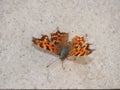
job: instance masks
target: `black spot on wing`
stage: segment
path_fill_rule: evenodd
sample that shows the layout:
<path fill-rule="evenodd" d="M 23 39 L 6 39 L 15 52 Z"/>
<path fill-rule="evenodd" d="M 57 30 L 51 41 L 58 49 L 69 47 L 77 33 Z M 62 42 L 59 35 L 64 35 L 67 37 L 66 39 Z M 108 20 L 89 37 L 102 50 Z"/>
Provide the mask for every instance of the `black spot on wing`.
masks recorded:
<path fill-rule="evenodd" d="M 46 49 L 50 51 L 49 46 L 46 46 Z"/>

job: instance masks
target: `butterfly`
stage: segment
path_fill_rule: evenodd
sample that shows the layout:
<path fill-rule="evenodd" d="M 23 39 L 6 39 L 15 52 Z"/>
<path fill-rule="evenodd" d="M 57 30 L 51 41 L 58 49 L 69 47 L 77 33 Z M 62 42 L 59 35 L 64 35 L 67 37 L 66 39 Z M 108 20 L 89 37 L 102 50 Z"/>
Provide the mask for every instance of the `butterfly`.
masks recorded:
<path fill-rule="evenodd" d="M 68 41 L 69 33 L 65 32 L 60 32 L 59 27 L 57 27 L 57 31 L 55 33 L 51 33 L 51 38 L 49 39 L 48 35 L 43 35 L 41 36 L 43 37 L 39 38 L 32 37 L 32 41 L 36 46 L 45 49 L 43 50 L 47 50 L 59 56 L 61 60 L 62 61 L 63 61 L 68 57 L 77 57 L 86 56 L 90 54 L 94 51 L 94 49 L 90 49 L 89 47 L 91 44 L 87 41 L 85 36 L 79 37 L 81 36 L 77 36 L 73 37 L 71 41 Z"/>

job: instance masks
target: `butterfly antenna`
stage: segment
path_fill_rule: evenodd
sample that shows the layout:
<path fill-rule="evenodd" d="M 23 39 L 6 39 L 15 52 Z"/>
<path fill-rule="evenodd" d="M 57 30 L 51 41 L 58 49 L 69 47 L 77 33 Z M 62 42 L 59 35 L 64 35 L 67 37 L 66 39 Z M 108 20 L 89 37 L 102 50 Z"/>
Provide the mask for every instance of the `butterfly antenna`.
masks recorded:
<path fill-rule="evenodd" d="M 46 66 L 47 68 L 54 63 L 58 61 L 59 60 L 56 60 Z"/>

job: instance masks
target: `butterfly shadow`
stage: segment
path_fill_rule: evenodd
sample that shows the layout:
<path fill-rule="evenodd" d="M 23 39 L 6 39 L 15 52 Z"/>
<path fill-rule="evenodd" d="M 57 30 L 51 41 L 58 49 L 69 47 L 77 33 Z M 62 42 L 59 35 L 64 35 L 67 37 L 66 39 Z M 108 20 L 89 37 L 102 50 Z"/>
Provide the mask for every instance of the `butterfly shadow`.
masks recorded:
<path fill-rule="evenodd" d="M 42 52 L 47 53 L 51 55 L 53 55 L 58 58 L 60 56 L 58 55 L 53 53 L 48 50 L 42 49 L 44 48 L 39 47 L 32 43 L 32 46 L 38 50 Z M 53 61 L 46 66 L 46 68 L 47 68 L 58 61 L 60 60 L 56 60 L 54 61 Z M 63 66 L 63 61 L 62 63 L 62 68 Z"/>
<path fill-rule="evenodd" d="M 94 59 L 89 56 L 79 56 L 81 57 L 75 56 L 72 56 L 68 57 L 64 60 L 67 61 L 65 60 L 72 61 L 75 63 L 79 64 L 86 65 L 92 62 L 93 60 Z M 53 53 L 51 53 L 51 52 L 40 47 L 38 47 L 34 44 L 31 45 L 35 47 L 33 48 L 37 48 L 36 49 L 41 51 L 45 53 L 47 53 L 53 55 L 58 58 L 59 56 L 59 60 L 56 60 L 50 63 L 45 67 L 48 68 L 53 64 L 60 60 L 61 61 L 62 66 L 63 70 L 64 68 L 65 70 L 64 61 L 61 60 L 60 59 L 59 55 L 57 55 Z"/>
<path fill-rule="evenodd" d="M 74 56 L 70 56 L 72 57 L 68 57 L 67 60 L 72 61 L 75 63 L 82 64 L 82 65 L 86 65 L 92 62 L 93 60 L 93 58 L 89 56 L 79 56 L 81 57 Z"/>

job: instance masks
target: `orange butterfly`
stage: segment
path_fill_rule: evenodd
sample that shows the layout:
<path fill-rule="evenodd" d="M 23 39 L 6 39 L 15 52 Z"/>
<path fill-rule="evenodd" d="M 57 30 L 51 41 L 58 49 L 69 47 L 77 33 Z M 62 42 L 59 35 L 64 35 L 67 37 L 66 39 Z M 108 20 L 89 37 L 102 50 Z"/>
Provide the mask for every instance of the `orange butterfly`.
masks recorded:
<path fill-rule="evenodd" d="M 51 39 L 49 39 L 47 35 L 42 35 L 42 37 L 41 38 L 37 38 L 33 37 L 32 40 L 32 41 L 35 45 L 51 52 L 55 54 L 59 55 L 59 56 L 62 62 L 63 61 L 68 57 L 72 57 L 77 56 L 79 57 L 82 56 L 86 56 L 93 52 L 95 50 L 93 49 L 89 49 L 90 44 L 86 41 L 85 37 L 81 37 L 77 36 L 73 37 L 72 41 L 68 41 L 68 38 L 69 34 L 65 32 L 60 32 L 58 26 L 57 28 L 57 32 L 55 33 L 51 33 Z"/>

